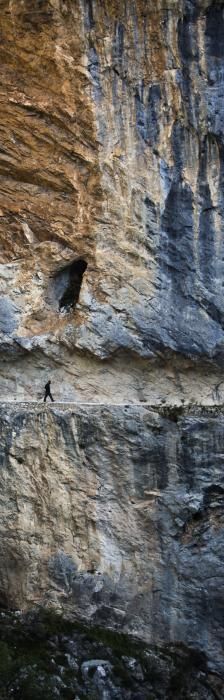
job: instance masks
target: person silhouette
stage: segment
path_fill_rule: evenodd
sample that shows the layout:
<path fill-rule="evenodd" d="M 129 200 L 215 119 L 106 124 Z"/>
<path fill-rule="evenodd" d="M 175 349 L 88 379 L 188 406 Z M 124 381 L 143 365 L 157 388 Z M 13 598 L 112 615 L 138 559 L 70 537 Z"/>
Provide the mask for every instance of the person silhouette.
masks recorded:
<path fill-rule="evenodd" d="M 44 401 L 45 403 L 48 396 L 49 396 L 52 402 L 54 402 L 54 400 L 52 396 L 50 388 L 51 382 L 51 380 L 49 380 L 45 386 L 45 392 Z"/>

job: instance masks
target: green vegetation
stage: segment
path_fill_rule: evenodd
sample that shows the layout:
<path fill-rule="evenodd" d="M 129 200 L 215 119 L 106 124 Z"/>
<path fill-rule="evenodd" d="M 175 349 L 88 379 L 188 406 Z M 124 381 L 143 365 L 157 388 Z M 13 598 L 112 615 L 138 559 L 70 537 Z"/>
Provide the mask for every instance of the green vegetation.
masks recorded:
<path fill-rule="evenodd" d="M 7 612 L 0 615 L 0 700 L 74 700 L 76 695 L 82 700 L 99 700 L 102 696 L 96 683 L 108 683 L 110 688 L 118 689 L 118 698 L 134 697 L 136 692 L 141 693 L 142 700 L 202 700 L 205 687 L 198 679 L 207 675 L 205 657 L 201 654 L 182 646 L 158 647 L 149 647 L 144 643 L 114 631 L 94 626 L 87 626 L 78 620 L 70 621 L 52 612 L 40 610 L 22 615 Z M 90 664 L 87 675 L 83 674 L 82 663 L 94 659 L 103 659 L 108 665 L 106 680 L 101 681 L 96 672 L 96 666 Z"/>

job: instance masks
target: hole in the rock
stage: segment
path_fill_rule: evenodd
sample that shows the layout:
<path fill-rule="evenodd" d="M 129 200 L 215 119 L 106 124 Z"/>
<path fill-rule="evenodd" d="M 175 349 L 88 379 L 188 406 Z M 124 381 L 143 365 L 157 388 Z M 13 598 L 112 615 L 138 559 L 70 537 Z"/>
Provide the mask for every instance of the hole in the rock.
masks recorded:
<path fill-rule="evenodd" d="M 4 591 L 0 591 L 0 611 L 8 610 L 10 609 L 10 605 L 9 600 L 6 593 Z"/>
<path fill-rule="evenodd" d="M 83 259 L 79 259 L 68 265 L 58 272 L 54 277 L 54 293 L 58 301 L 59 310 L 62 311 L 68 312 L 74 309 L 79 299 L 80 292 L 84 273 L 87 267 L 87 263 Z"/>
<path fill-rule="evenodd" d="M 192 514 L 192 520 L 196 522 L 201 520 L 203 517 L 203 512 L 199 510 L 199 511 L 196 512 Z"/>

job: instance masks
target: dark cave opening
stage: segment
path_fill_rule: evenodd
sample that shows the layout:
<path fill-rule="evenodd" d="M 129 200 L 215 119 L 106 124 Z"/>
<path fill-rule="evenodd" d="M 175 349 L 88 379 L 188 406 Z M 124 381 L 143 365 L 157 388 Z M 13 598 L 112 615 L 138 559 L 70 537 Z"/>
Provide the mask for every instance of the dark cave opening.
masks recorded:
<path fill-rule="evenodd" d="M 12 609 L 10 603 L 9 599 L 6 592 L 4 591 L 0 591 L 0 612 Z"/>
<path fill-rule="evenodd" d="M 65 311 L 67 312 L 73 310 L 78 302 L 84 274 L 87 268 L 87 264 L 84 259 L 79 259 L 72 262 L 57 273 L 54 277 L 54 289 L 55 295 L 58 300 L 58 305 L 61 312 Z"/>

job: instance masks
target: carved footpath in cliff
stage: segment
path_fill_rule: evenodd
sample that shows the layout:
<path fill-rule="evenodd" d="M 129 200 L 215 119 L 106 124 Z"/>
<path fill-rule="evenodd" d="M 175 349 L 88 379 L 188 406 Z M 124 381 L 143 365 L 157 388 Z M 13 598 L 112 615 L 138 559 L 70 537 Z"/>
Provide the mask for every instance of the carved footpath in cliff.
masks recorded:
<path fill-rule="evenodd" d="M 138 636 L 153 644 L 183 643 L 206 652 L 211 668 L 223 668 L 223 547 L 224 485 L 223 464 L 224 442 L 224 414 L 215 410 L 174 410 L 158 412 L 149 407 L 59 407 L 43 408 L 25 404 L 16 408 L 4 405 L 1 410 L 1 459 L 0 484 L 1 502 L 0 601 L 3 606 L 30 607 L 37 604 L 43 604 L 96 623 L 109 626 Z"/>

